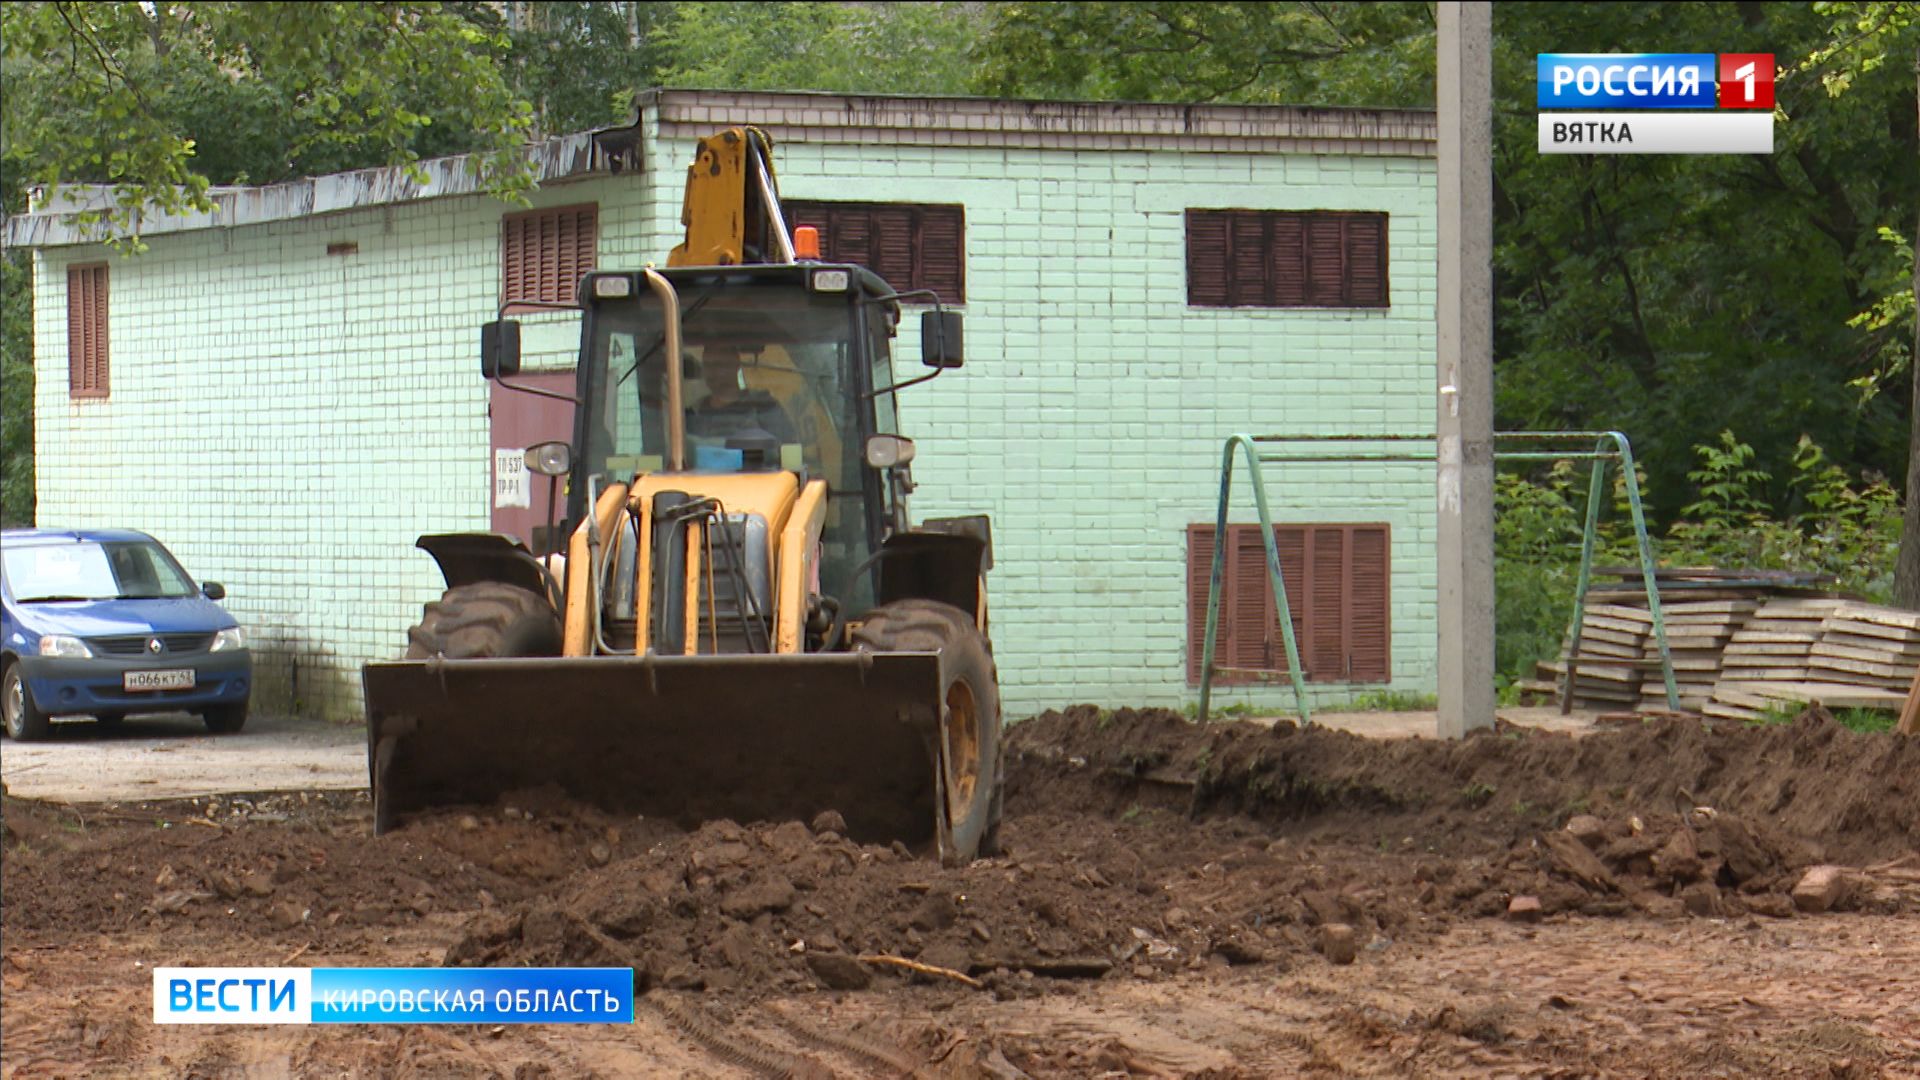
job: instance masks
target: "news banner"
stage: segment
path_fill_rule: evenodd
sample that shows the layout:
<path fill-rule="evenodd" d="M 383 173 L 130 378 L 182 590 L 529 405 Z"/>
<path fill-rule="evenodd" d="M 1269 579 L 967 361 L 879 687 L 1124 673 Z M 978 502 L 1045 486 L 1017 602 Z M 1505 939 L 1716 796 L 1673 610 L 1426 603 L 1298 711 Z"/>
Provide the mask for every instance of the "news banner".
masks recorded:
<path fill-rule="evenodd" d="M 633 971 L 628 968 L 207 968 L 157 968 L 153 970 L 153 1019 L 160 1024 L 569 1023 L 630 1023 L 634 1020 Z"/>
<path fill-rule="evenodd" d="M 1541 154 L 1759 154 L 1772 153 L 1775 67 L 1773 54 L 1734 53 L 1728 54 L 1677 53 L 1673 54 L 1537 54 L 1538 149 Z"/>

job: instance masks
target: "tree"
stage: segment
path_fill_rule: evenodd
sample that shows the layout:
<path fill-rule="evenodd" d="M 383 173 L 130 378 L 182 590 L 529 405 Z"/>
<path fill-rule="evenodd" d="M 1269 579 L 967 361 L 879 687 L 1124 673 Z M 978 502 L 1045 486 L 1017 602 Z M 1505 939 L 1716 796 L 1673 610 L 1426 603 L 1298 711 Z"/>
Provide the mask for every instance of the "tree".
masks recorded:
<path fill-rule="evenodd" d="M 952 95 L 968 89 L 971 68 L 967 49 L 977 32 L 977 5 L 950 3 L 839 4 L 841 3 L 779 2 L 688 2 L 678 4 L 660 39 L 666 59 L 663 82 L 677 86 Z"/>
<path fill-rule="evenodd" d="M 1096 100 L 1295 103 L 1316 105 L 1431 106 L 1434 99 L 1434 19 L 1426 3 L 1219 3 L 1183 2 L 1065 3 L 992 3 L 988 33 L 978 46 L 977 88 L 991 94 Z"/>
<path fill-rule="evenodd" d="M 95 218 L 107 237 L 137 237 L 142 214 L 210 209 L 206 191 L 216 178 L 261 181 L 331 171 L 347 161 L 410 164 L 429 152 L 484 151 L 487 180 L 507 193 L 530 184 L 530 172 L 512 151 L 525 140 L 531 109 L 511 91 L 498 60 L 507 42 L 437 3 L 105 3 L 27 2 L 0 8 L 0 34 L 9 83 L 0 122 L 17 183 L 52 187 L 77 182 L 110 185 L 115 205 Z M 245 148 L 246 153 L 202 155 L 201 147 Z"/>

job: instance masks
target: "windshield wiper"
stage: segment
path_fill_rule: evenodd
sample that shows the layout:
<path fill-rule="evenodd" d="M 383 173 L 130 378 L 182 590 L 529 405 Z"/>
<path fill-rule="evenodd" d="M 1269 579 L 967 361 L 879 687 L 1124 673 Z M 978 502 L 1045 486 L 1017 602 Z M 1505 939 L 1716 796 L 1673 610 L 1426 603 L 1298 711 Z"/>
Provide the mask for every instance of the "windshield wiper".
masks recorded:
<path fill-rule="evenodd" d="M 90 602 L 105 599 L 97 597 L 62 595 L 55 595 L 51 596 L 44 596 L 24 598 L 19 602 L 24 603 L 79 602 Z"/>

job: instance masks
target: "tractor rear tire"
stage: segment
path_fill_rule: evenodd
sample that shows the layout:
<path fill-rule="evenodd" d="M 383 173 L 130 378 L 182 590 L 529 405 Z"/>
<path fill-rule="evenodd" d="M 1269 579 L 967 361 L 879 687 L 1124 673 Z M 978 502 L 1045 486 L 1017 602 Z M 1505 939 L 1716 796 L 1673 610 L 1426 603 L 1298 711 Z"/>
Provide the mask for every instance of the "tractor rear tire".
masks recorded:
<path fill-rule="evenodd" d="M 936 735 L 936 754 L 947 805 L 935 811 L 944 815 L 951 841 L 942 857 L 961 866 L 980 856 L 996 853 L 1003 777 L 1000 743 L 1001 719 L 996 670 L 988 641 L 970 615 L 948 604 L 911 598 L 886 604 L 870 612 L 851 638 L 855 651 L 886 652 L 921 651 L 940 653 L 941 725 Z"/>
<path fill-rule="evenodd" d="M 425 605 L 421 622 L 409 630 L 406 659 L 454 659 L 558 656 L 562 649 L 561 622 L 547 598 L 524 588 L 493 582 L 481 582 L 449 588 L 440 600 Z"/>

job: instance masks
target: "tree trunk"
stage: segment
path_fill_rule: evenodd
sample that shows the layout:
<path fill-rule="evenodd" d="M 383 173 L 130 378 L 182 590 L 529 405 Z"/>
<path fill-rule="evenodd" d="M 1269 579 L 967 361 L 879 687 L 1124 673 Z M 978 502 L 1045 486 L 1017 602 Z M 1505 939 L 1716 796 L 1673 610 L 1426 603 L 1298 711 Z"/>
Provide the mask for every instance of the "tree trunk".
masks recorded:
<path fill-rule="evenodd" d="M 1910 360 L 1910 373 L 1913 381 L 1912 410 L 1903 530 L 1897 559 L 1894 585 L 1895 603 L 1903 608 L 1920 609 L 1920 224 L 1915 233 L 1913 284 L 1916 299 L 1914 348 Z M 1920 99 L 1920 48 L 1915 53 L 1916 93 Z M 1916 110 L 1916 124 L 1920 127 L 1920 109 Z"/>

